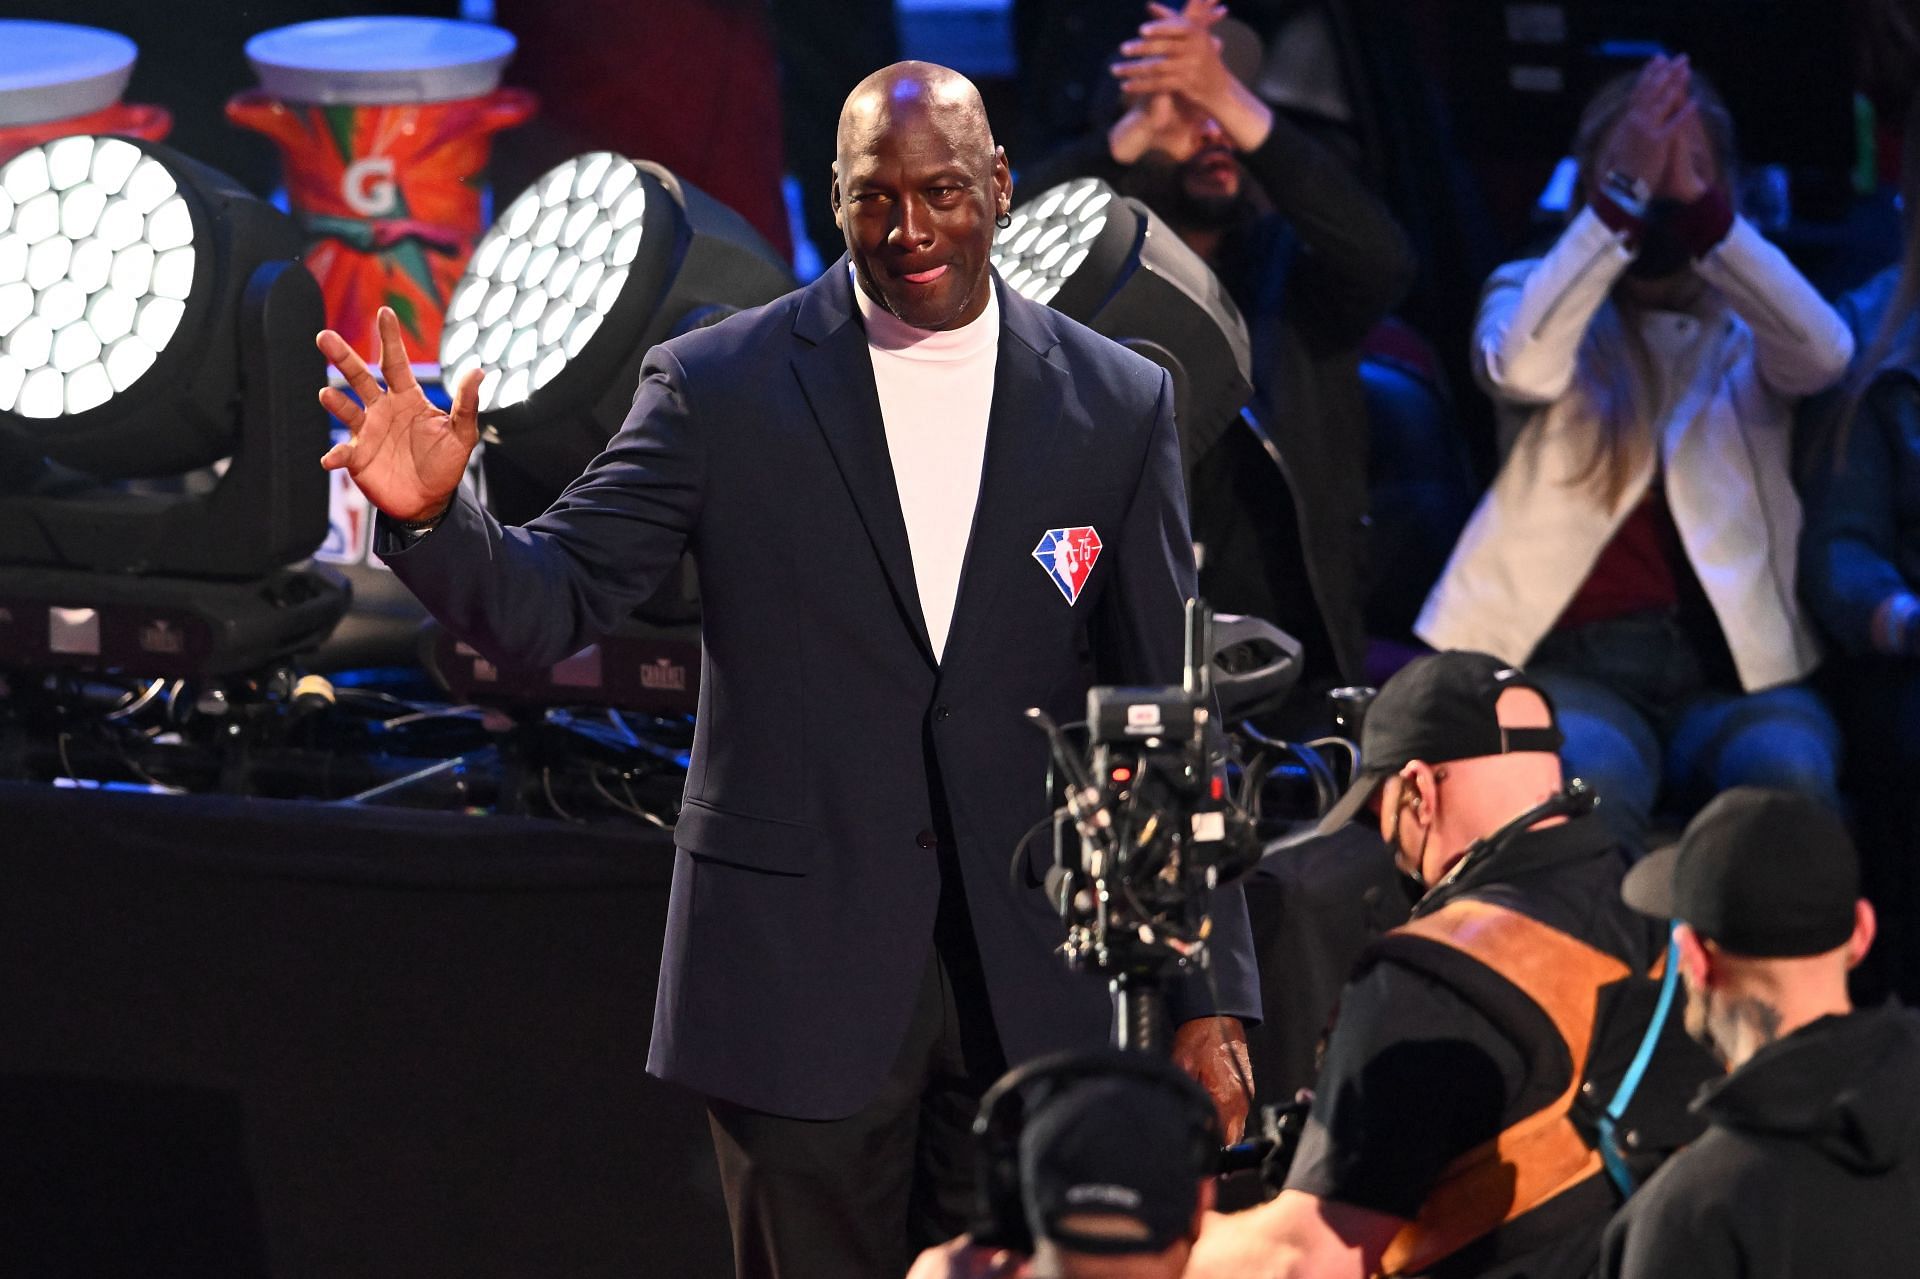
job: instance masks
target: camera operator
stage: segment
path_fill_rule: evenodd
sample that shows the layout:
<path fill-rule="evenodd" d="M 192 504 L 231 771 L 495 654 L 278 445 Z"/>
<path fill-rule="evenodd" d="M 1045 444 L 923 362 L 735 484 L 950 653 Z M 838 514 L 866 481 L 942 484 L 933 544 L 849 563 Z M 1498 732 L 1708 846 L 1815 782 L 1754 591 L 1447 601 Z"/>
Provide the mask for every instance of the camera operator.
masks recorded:
<path fill-rule="evenodd" d="M 1698 1279 L 1911 1274 L 1920 1246 L 1920 1097 L 1920 1016 L 1895 1004 L 1856 1012 L 1848 996 L 1847 974 L 1866 955 L 1874 936 L 1874 912 L 1860 894 L 1858 856 L 1839 819 L 1815 801 L 1790 793 L 1743 788 L 1724 793 L 1700 813 L 1677 845 L 1640 863 L 1622 886 L 1628 903 L 1660 918 L 1677 917 L 1681 975 L 1687 988 L 1687 1024 L 1728 1062 L 1733 1072 L 1696 1103 L 1711 1128 L 1635 1196 L 1606 1232 L 1601 1273 L 1611 1279 L 1638 1279 L 1683 1274 Z"/>
<path fill-rule="evenodd" d="M 1145 1052 L 1113 1050 L 1045 1059 L 1009 1073 L 983 1100 L 980 1124 L 983 1200 L 996 1220 L 996 1232 L 1032 1249 L 975 1248 L 966 1237 L 924 1253 L 909 1279 L 985 1279 L 989 1276 L 1017 1276 L 1021 1279 L 1179 1279 L 1214 1195 L 1213 1176 L 1222 1137 L 1213 1102 L 1205 1090 L 1167 1060 Z"/>
<path fill-rule="evenodd" d="M 1673 1111 L 1714 1066 L 1649 1014 L 1658 992 L 1648 975 L 1663 954 L 1664 931 L 1617 900 L 1630 855 L 1563 778 L 1552 706 L 1523 673 L 1484 653 L 1450 652 L 1419 658 L 1386 683 L 1362 728 L 1363 771 L 1322 828 L 1337 828 L 1374 800 L 1383 837 L 1421 896 L 1410 922 L 1369 948 L 1344 992 L 1300 1148 L 1278 1199 L 1242 1214 L 1209 1217 L 1186 1273 L 1208 1279 L 1322 1279 L 1378 1275 L 1584 1277 L 1595 1264 L 1599 1235 L 1620 1198 L 1605 1168 L 1588 1100 L 1626 1102 L 1611 1085 L 1644 1043 L 1656 1046 L 1630 1117 Z M 1669 1148 L 1658 1126 L 1627 1135 L 1629 1148 Z"/>

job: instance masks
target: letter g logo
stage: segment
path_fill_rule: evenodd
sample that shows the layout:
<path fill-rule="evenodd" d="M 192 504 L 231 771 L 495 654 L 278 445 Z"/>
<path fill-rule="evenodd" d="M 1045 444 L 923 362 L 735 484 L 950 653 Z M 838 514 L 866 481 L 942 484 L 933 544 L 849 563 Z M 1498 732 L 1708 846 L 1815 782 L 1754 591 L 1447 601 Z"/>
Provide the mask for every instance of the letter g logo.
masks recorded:
<path fill-rule="evenodd" d="M 397 187 L 393 180 L 394 166 L 392 157 L 375 155 L 359 159 L 345 171 L 341 185 L 341 196 L 354 212 L 364 217 L 378 217 L 393 213 L 397 206 Z"/>

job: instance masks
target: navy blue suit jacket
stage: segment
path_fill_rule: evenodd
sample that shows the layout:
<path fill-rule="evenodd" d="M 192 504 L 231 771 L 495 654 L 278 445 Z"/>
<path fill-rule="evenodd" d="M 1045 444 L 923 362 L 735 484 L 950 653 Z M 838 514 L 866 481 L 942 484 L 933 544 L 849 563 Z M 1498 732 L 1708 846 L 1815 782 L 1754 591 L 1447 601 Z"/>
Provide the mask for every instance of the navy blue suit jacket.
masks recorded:
<path fill-rule="evenodd" d="M 1048 812 L 1046 742 L 1021 716 L 1037 704 L 1064 721 L 1083 717 L 1087 651 L 1104 681 L 1177 682 L 1181 665 L 1184 599 L 1196 589 L 1169 380 L 1159 367 L 999 285 L 1002 323 L 979 502 L 944 658 L 936 663 L 925 631 L 867 346 L 844 261 L 809 287 L 651 350 L 631 412 L 607 449 L 546 513 L 522 528 L 502 527 L 463 494 L 437 529 L 388 559 L 395 572 L 454 633 L 502 664 L 551 664 L 619 622 L 692 548 L 703 592 L 703 665 L 696 737 L 683 810 L 648 1070 L 713 1096 L 773 1113 L 820 1120 L 850 1115 L 874 1096 L 896 1057 L 929 953 L 940 886 L 936 852 L 923 847 L 941 787 L 998 1033 L 1011 1063 L 1058 1048 L 1099 1044 L 1109 1032 L 1109 1003 L 1099 979 L 1067 971 L 1056 952 L 1064 930 L 1039 889 L 1011 884 L 1008 864 L 1020 836 Z M 1217 893 L 1214 981 L 1184 980 L 1171 999 L 1176 1017 L 1258 1014 L 1257 972 L 1241 893 Z M 1049 529 L 1093 525 L 1104 547 L 1072 604 L 1032 554 Z M 1031 882 L 1046 868 L 1049 840 L 1038 839 Z"/>

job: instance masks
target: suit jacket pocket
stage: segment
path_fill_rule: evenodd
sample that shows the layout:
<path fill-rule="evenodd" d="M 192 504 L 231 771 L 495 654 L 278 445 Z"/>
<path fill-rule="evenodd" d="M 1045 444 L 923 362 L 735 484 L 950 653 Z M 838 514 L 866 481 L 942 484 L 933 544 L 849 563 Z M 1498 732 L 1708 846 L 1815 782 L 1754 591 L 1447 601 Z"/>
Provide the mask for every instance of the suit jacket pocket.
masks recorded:
<path fill-rule="evenodd" d="M 673 832 L 676 845 L 696 858 L 767 872 L 798 876 L 808 873 L 824 834 L 813 826 L 731 812 L 691 799 L 684 803 Z"/>

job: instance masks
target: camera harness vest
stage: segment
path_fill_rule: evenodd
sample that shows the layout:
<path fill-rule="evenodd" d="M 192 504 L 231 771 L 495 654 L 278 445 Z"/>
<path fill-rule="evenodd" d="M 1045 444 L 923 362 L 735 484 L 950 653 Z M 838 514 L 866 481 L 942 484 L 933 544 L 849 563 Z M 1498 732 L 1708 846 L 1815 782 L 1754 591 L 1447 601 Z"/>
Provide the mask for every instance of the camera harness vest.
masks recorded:
<path fill-rule="evenodd" d="M 1435 943 L 1457 950 L 1508 980 L 1553 1022 L 1573 1065 L 1566 1088 L 1555 1100 L 1452 1162 L 1420 1208 L 1418 1216 L 1393 1239 L 1382 1261 L 1386 1275 L 1416 1274 L 1604 1169 L 1602 1157 L 1580 1132 L 1570 1117 L 1586 1071 L 1601 988 L 1631 975 L 1627 965 L 1577 939 L 1504 907 L 1465 898 L 1393 931 L 1385 948 L 1391 951 L 1393 938 Z"/>
<path fill-rule="evenodd" d="M 1403 955 L 1431 973 L 1432 945 L 1443 947 L 1513 987 L 1552 1023 L 1571 1067 L 1565 1089 L 1548 1104 L 1513 1122 L 1493 1139 L 1464 1153 L 1445 1168 L 1414 1219 L 1394 1237 L 1382 1259 L 1382 1275 L 1419 1275 L 1447 1257 L 1598 1174 L 1608 1173 L 1624 1196 L 1636 1187 L 1614 1148 L 1614 1128 L 1636 1089 L 1672 1004 L 1677 962 L 1670 947 L 1648 976 L 1663 981 L 1659 1003 L 1625 1077 L 1599 1119 L 1598 1149 L 1572 1117 L 1588 1071 L 1602 989 L 1634 975 L 1622 960 L 1516 910 L 1483 900 L 1460 898 L 1393 930 L 1375 946 L 1375 955 Z M 1452 881 L 1475 853 L 1484 854 L 1548 814 L 1589 810 L 1592 803 L 1576 788 L 1483 840 L 1438 888 Z"/>

